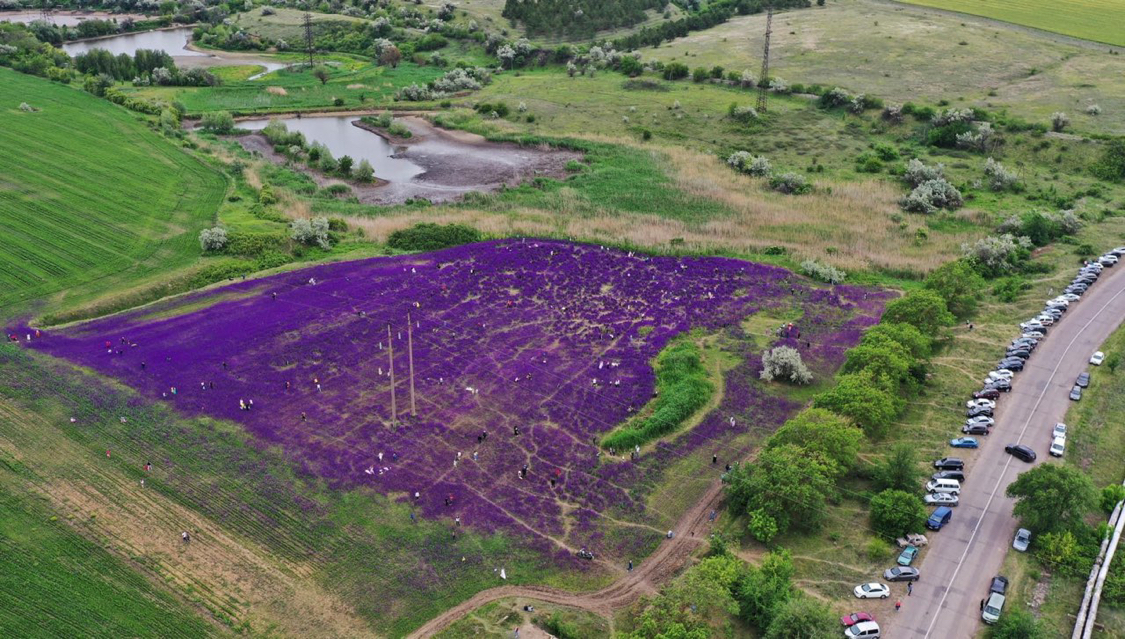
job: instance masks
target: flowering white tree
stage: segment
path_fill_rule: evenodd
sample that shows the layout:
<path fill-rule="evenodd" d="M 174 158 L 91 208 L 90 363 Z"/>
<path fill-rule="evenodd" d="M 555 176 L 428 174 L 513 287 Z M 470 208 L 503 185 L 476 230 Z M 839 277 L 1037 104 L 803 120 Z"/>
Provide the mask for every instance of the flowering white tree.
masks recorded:
<path fill-rule="evenodd" d="M 788 381 L 798 384 L 810 384 L 813 378 L 811 371 L 803 363 L 799 351 L 791 347 L 785 346 L 780 346 L 764 353 L 762 357 L 763 368 L 760 374 L 760 378 L 768 381 L 779 380 Z"/>
<path fill-rule="evenodd" d="M 226 245 L 228 240 L 226 230 L 220 227 L 213 227 L 211 228 L 202 230 L 199 235 L 199 239 L 202 250 L 207 251 L 221 251 Z"/>

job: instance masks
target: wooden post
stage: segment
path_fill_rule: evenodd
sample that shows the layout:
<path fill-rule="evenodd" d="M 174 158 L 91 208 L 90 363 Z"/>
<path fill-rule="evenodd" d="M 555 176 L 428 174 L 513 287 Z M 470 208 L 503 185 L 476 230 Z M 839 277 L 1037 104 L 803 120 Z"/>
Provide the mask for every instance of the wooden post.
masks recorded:
<path fill-rule="evenodd" d="M 389 352 L 390 368 L 390 385 L 392 421 L 392 427 L 396 425 L 397 419 L 397 412 L 395 390 L 395 381 L 393 355 L 393 339 L 391 326 L 389 322 L 387 325 Z"/>
<path fill-rule="evenodd" d="M 414 375 L 413 349 L 412 344 L 412 324 L 411 315 L 408 311 L 408 355 L 410 383 L 410 408 L 411 416 L 416 416 L 415 386 Z"/>

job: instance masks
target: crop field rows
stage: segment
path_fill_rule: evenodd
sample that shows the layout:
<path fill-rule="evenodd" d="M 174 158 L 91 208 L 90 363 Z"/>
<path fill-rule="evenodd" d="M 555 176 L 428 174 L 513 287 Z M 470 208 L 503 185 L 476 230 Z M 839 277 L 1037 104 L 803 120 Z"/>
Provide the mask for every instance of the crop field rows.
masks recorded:
<path fill-rule="evenodd" d="M 0 94 L 6 97 L 5 104 L 25 98 L 41 111 L 28 114 L 11 107 L 0 110 L 0 219 L 6 234 L 0 253 L 0 306 L 52 293 L 66 287 L 136 267 L 165 267 L 197 254 L 194 231 L 208 222 L 218 207 L 224 187 L 221 176 L 133 121 L 133 116 L 114 106 L 74 90 L 5 71 Z"/>
<path fill-rule="evenodd" d="M 622 536 L 598 512 L 645 523 L 644 497 L 666 464 L 708 443 L 732 458 L 723 441 L 752 427 L 780 424 L 798 405 L 767 393 L 756 383 L 757 353 L 741 352 L 742 363 L 728 373 L 724 404 L 686 435 L 646 450 L 639 463 L 600 460 L 594 441 L 645 405 L 654 390 L 650 362 L 669 340 L 691 328 L 719 331 L 735 328 L 744 317 L 794 297 L 803 308 L 801 340 L 781 340 L 801 348 L 813 369 L 829 375 L 864 327 L 876 321 L 884 296 L 856 288 L 812 289 L 781 269 L 716 258 L 650 258 L 556 242 L 509 241 L 463 247 L 433 254 L 325 266 L 230 287 L 265 286 L 260 296 L 219 302 L 209 308 L 156 321 L 130 316 L 101 320 L 32 342 L 34 347 L 116 376 L 148 397 L 167 401 L 183 412 L 238 421 L 265 442 L 281 444 L 305 475 L 323 477 L 336 488 L 367 486 L 395 498 L 427 520 L 460 521 L 481 533 L 501 530 L 529 539 L 538 550 L 564 558 L 582 545 L 612 556 L 634 555 L 659 537 L 658 530 Z M 408 342 L 413 342 L 418 418 L 408 417 Z M 398 419 L 392 426 L 390 400 L 390 348 L 393 343 Z M 406 331 L 407 312 L 415 325 Z"/>

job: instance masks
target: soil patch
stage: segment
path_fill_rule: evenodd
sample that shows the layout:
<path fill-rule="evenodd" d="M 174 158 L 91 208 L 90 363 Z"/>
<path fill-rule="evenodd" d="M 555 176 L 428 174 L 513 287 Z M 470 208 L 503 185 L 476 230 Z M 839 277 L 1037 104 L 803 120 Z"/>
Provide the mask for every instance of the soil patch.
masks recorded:
<path fill-rule="evenodd" d="M 512 187 L 537 177 L 564 178 L 566 163 L 583 158 L 579 152 L 552 148 L 546 145 L 534 146 L 491 142 L 478 135 L 442 129 L 417 116 L 404 116 L 396 120 L 411 129 L 412 137 L 407 139 L 391 137 L 377 129 L 356 123 L 357 127 L 385 138 L 397 147 L 393 157 L 407 159 L 424 168 L 425 172 L 403 182 L 387 182 L 382 180 L 372 184 L 349 184 L 361 203 L 378 205 L 399 204 L 411 199 L 423 198 L 435 203 L 454 201 L 471 192 L 489 192 L 498 190 L 503 186 Z M 249 151 L 256 151 L 273 162 L 285 163 L 286 158 L 275 152 L 263 136 L 258 133 L 237 138 L 241 145 Z M 306 172 L 322 187 L 341 181 L 306 168 Z"/>

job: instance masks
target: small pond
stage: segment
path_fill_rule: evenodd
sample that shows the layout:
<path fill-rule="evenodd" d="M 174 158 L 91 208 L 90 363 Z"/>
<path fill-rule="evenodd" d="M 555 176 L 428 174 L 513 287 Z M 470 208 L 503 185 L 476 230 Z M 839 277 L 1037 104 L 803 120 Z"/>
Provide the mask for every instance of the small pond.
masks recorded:
<path fill-rule="evenodd" d="M 104 49 L 115 55 L 123 53 L 133 56 L 137 49 L 162 50 L 173 56 L 204 56 L 208 54 L 189 50 L 185 48 L 191 37 L 192 28 L 177 28 L 124 34 L 110 37 L 62 44 L 62 49 L 72 57 L 96 49 Z"/>
<path fill-rule="evenodd" d="M 352 125 L 360 118 L 356 116 L 324 116 L 326 117 L 282 118 L 288 130 L 301 132 L 309 142 L 319 142 L 325 145 L 336 159 L 346 154 L 357 162 L 365 158 L 374 168 L 376 177 L 392 182 L 404 182 L 426 171 L 422 167 L 405 159 L 391 157 L 395 152 L 395 148 L 380 136 Z M 260 130 L 269 123 L 269 119 L 256 119 L 236 122 L 238 127 L 251 130 Z"/>

